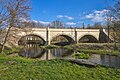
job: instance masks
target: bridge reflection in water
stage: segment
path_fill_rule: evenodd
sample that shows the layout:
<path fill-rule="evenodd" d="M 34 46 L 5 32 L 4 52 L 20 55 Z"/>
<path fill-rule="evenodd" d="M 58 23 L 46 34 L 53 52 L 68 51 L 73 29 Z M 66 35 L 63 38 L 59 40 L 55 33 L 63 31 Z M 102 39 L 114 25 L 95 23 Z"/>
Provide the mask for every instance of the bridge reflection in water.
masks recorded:
<path fill-rule="evenodd" d="M 67 57 L 71 55 L 72 53 L 73 55 L 73 51 L 72 51 L 65 49 L 61 48 L 55 49 L 46 49 L 48 50 L 44 49 L 41 49 L 38 45 L 34 44 L 29 44 L 25 46 L 19 53 L 20 56 L 31 58 L 39 58 L 43 60 L 55 59 L 56 58 Z"/>

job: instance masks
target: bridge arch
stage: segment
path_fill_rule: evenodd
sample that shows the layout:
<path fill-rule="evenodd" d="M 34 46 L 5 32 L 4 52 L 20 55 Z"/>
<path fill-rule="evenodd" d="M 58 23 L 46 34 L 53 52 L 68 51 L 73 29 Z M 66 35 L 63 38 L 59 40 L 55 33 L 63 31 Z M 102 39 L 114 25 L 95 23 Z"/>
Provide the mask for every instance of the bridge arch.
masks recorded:
<path fill-rule="evenodd" d="M 97 43 L 99 41 L 96 36 L 89 34 L 84 34 L 86 35 L 82 35 L 78 40 L 79 43 Z"/>
<path fill-rule="evenodd" d="M 59 46 L 59 43 L 62 45 L 72 44 L 76 42 L 74 40 L 70 35 L 62 34 L 58 34 L 53 36 L 52 36 L 50 40 L 50 43 L 53 44 L 52 41 L 56 42 L 54 41 L 54 40 L 59 37 L 62 37 L 66 39 L 68 41 L 64 42 L 66 40 L 63 40 L 63 42 L 59 42 L 58 40 L 58 44 Z M 56 43 L 56 44 L 57 44 L 57 43 Z"/>
<path fill-rule="evenodd" d="M 38 35 L 34 34 L 26 34 L 28 35 L 21 36 L 18 41 L 18 45 L 32 44 L 35 44 L 44 45 L 46 41 L 45 42 L 44 38 Z"/>

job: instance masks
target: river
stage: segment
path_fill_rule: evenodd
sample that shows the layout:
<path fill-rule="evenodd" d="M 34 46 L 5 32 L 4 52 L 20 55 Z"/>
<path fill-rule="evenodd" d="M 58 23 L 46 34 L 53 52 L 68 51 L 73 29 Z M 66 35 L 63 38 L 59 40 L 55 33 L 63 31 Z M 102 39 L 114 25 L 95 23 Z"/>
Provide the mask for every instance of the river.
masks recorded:
<path fill-rule="evenodd" d="M 64 58 L 73 58 L 72 55 L 72 54 L 76 53 L 74 51 L 65 49 L 63 48 L 48 49 L 41 49 L 38 45 L 34 45 L 30 44 L 32 45 L 28 45 L 23 48 L 19 53 L 20 56 L 24 57 L 33 58 L 37 58 L 43 60 L 57 59 Z M 119 56 L 105 55 L 94 54 L 90 54 L 90 56 L 88 60 L 88 61 L 99 64 L 106 66 L 115 67 L 120 67 L 120 57 Z"/>

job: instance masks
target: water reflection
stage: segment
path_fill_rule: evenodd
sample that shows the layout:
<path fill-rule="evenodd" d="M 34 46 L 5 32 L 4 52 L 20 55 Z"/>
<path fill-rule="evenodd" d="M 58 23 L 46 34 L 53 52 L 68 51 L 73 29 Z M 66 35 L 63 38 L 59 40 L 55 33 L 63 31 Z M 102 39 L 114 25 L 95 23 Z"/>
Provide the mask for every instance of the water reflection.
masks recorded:
<path fill-rule="evenodd" d="M 116 56 L 105 55 L 91 54 L 90 58 L 88 60 L 95 63 L 107 66 L 114 67 L 120 67 L 120 57 Z"/>
<path fill-rule="evenodd" d="M 61 58 L 65 57 L 63 58 L 67 57 L 72 56 L 70 55 L 74 52 L 72 51 L 70 51 L 66 49 L 60 48 L 56 49 L 50 49 L 46 50 L 43 56 L 38 58 L 42 59 L 40 60 L 46 60 L 55 59 L 58 58 L 56 59 Z"/>
<path fill-rule="evenodd" d="M 63 48 L 60 48 L 56 49 L 52 49 L 50 50 L 53 56 L 58 57 L 67 57 L 72 55 L 74 51 L 65 49 Z"/>
<path fill-rule="evenodd" d="M 49 49 L 45 50 L 47 49 L 41 49 L 38 45 L 32 44 L 28 44 L 30 45 L 26 45 L 19 53 L 20 56 L 32 58 L 39 58 L 43 60 L 55 59 L 56 58 L 67 57 L 69 56 L 74 52 L 63 48 L 53 49 Z"/>
<path fill-rule="evenodd" d="M 38 45 L 34 44 L 28 44 L 30 45 L 26 45 L 19 53 L 20 56 L 32 58 L 38 58 L 42 60 L 47 60 L 59 58 L 74 58 L 72 57 L 71 56 L 74 52 L 75 51 L 71 51 L 63 48 L 53 49 L 47 49 L 49 50 L 41 49 Z M 116 56 L 105 55 L 91 54 L 90 55 L 90 59 L 89 57 L 88 61 L 99 64 L 112 67 L 120 67 L 120 57 Z"/>
<path fill-rule="evenodd" d="M 42 57 L 42 56 L 45 52 L 45 50 L 40 48 L 38 45 L 30 44 L 26 45 L 18 54 L 21 56 L 31 58 L 35 58 Z"/>

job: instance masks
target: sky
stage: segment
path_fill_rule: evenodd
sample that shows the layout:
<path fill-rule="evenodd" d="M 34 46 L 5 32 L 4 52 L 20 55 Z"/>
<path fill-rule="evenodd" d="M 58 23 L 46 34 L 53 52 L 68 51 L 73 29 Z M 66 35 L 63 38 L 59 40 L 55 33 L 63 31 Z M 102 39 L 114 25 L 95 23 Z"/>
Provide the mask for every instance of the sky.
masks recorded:
<path fill-rule="evenodd" d="M 32 9 L 30 13 L 31 20 L 35 21 L 36 22 L 38 21 L 44 24 L 48 24 L 53 21 L 58 20 L 62 22 L 66 25 L 71 26 L 82 26 L 83 22 L 86 25 L 91 24 L 92 26 L 95 22 L 104 23 L 105 21 L 105 15 L 107 11 L 106 7 L 108 6 L 106 5 L 113 5 L 113 0 L 29 0 L 31 1 L 31 5 Z"/>

